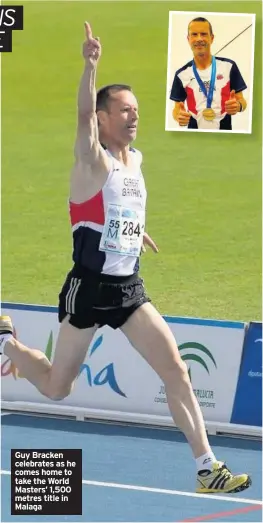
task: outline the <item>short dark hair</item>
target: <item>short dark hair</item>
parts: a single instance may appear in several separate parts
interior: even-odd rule
[[[209,24],[210,34],[213,35],[213,31],[211,23],[206,19],[202,17],[198,17],[192,20],[191,21],[188,25],[188,35],[189,33],[189,27],[192,22],[207,22]]]
[[[113,84],[105,86],[98,90],[97,94],[96,105],[96,111],[102,110],[107,111],[108,109],[108,103],[110,99],[112,94],[119,92],[124,90],[132,92],[132,88],[128,85],[124,84]]]

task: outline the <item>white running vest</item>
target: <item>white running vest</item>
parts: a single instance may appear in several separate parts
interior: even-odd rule
[[[111,169],[105,184],[99,193],[89,200],[80,204],[70,203],[70,211],[74,241],[74,261],[90,269],[100,273],[121,276],[131,275],[139,270],[139,260],[145,227],[145,212],[147,195],[143,176],[141,170],[142,155],[139,151],[131,148],[130,153],[134,164],[133,168],[128,168],[114,158],[108,150],[106,151],[111,160]]]

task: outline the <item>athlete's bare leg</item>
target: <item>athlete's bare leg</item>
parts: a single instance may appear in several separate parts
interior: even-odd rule
[[[78,329],[70,325],[67,316],[61,324],[56,346],[54,358],[52,364],[47,358],[44,353],[39,350],[30,349],[13,338],[6,342],[4,351],[5,355],[9,357],[22,375],[35,386],[44,395],[53,400],[60,400],[70,394],[75,380],[79,372],[80,366],[83,362],[92,339],[97,327],[85,329]]]
[[[193,453],[196,458],[205,454],[211,450],[208,440],[201,410],[194,394],[188,374],[186,365],[179,354],[175,339],[170,329],[165,321],[162,317],[150,303],[145,303],[133,313],[122,328],[123,333],[126,335],[130,342],[157,373],[164,383],[166,390],[168,404],[173,418],[176,425],[185,435],[192,449]]]

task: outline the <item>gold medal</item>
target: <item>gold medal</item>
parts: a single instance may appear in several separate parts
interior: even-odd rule
[[[216,115],[215,114],[214,110],[210,108],[206,108],[202,113],[205,120],[209,121],[213,121]]]

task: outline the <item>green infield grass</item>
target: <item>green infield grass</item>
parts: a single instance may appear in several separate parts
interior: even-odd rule
[[[148,251],[141,259],[141,272],[153,302],[163,314],[238,320],[261,319],[261,113],[262,109],[261,52],[261,2],[252,1],[231,3],[219,2],[42,2],[24,2],[24,30],[13,32],[13,53],[2,55],[2,301],[57,305],[58,292],[71,265],[71,234],[67,204],[69,175],[72,164],[76,124],[76,101],[78,84],[83,68],[81,49],[84,36],[83,23],[88,19],[95,34],[100,36],[103,49],[97,79],[97,86],[118,82],[131,84],[140,103],[140,128],[135,145],[144,154],[144,170],[148,191],[147,231],[159,245],[159,255]],[[253,116],[253,135],[165,132],[165,110],[168,22],[168,10],[224,11],[256,13],[256,39]],[[15,5],[13,0],[4,4]]]

